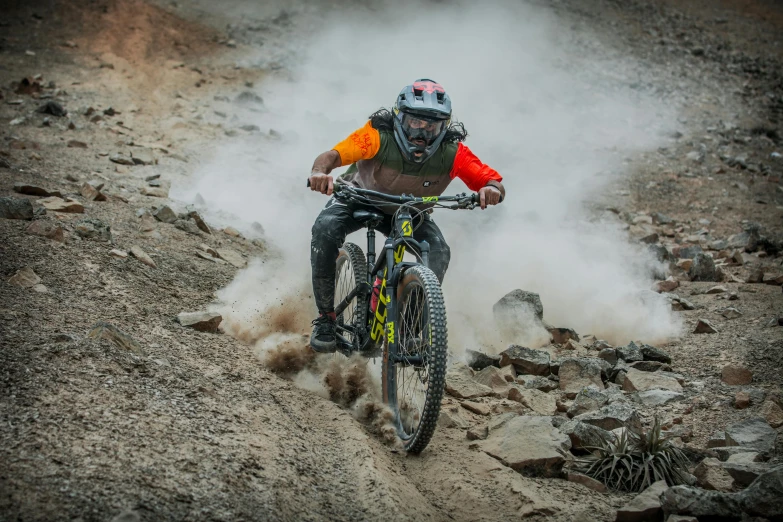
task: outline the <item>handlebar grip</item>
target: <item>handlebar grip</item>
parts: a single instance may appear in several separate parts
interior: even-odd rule
[[[311,183],[309,177],[308,177],[306,186],[307,186],[308,189],[311,185]]]

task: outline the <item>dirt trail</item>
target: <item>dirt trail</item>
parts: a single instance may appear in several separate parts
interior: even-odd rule
[[[266,368],[252,348],[253,333],[231,324],[235,337],[184,328],[174,320],[179,312],[204,310],[237,274],[232,262],[195,255],[201,244],[238,255],[237,264],[274,258],[276,248],[259,237],[244,237],[216,228],[209,234],[188,227],[186,218],[172,224],[139,217],[138,210],[168,203],[178,212],[187,211],[182,203],[142,194],[156,174],[163,182],[184,185],[202,157],[226,136],[252,136],[256,130],[243,130],[225,115],[236,109],[233,101],[278,68],[247,68],[236,65],[256,34],[268,34],[270,47],[286,34],[285,11],[271,13],[258,31],[252,19],[238,20],[227,34],[219,28],[234,15],[231,9],[214,18],[199,1],[165,8],[139,0],[98,0],[91,2],[11,2],[4,10],[0,43],[0,161],[0,196],[30,197],[12,192],[13,183],[24,182],[77,198],[85,207],[84,215],[50,212],[41,220],[65,231],[64,243],[27,232],[29,221],[0,219],[0,514],[0,520],[107,520],[128,509],[143,520],[577,520],[611,520],[628,495],[603,494],[564,480],[525,477],[475,448],[462,429],[439,429],[427,452],[416,458],[400,453],[371,422],[321,396],[298,387]],[[621,210],[660,211],[695,223],[718,198],[732,199],[731,212],[712,217],[715,231],[735,232],[740,219],[752,219],[772,228],[781,226],[780,165],[771,174],[754,173],[751,190],[725,195],[728,186],[748,177],[747,171],[722,173],[718,186],[680,175],[663,182],[644,155],[637,159]],[[715,341],[690,336],[668,348],[682,368],[720,362],[740,358],[764,376],[762,385],[780,385],[780,374],[763,374],[759,346],[781,348],[781,328],[759,332],[758,322],[782,310],[779,287],[765,287],[754,293],[746,314],[759,320],[737,329],[732,338],[752,338],[740,352],[727,349],[731,337]],[[609,32],[620,21],[634,20],[620,36],[634,42],[627,51],[657,64],[659,74],[675,75],[691,58],[659,64],[653,42],[634,38],[644,29],[645,7],[619,8],[612,2],[591,2],[602,20],[565,1],[558,6],[561,15]],[[779,85],[751,84],[739,73],[719,84],[715,71],[715,92],[730,86],[745,90],[734,102],[755,125],[783,102]],[[109,322],[131,336],[141,348],[131,352],[108,340],[86,337],[98,322]],[[112,243],[79,236],[80,223],[86,216],[111,226]],[[45,287],[41,292],[5,283],[22,267],[32,267]],[[693,437],[703,441],[721,421],[714,412],[700,411]],[[726,115],[705,110],[687,126],[696,135]],[[41,89],[33,96],[15,93],[11,83],[40,74]],[[88,201],[82,195],[84,181],[102,181],[108,201]],[[61,101],[70,113],[63,119],[34,112],[47,99]],[[127,250],[139,245],[158,266],[152,269],[133,256],[112,257],[111,249]],[[473,425],[485,421],[447,397],[443,409],[459,411]],[[281,316],[279,330],[301,333],[301,321]],[[112,163],[109,158],[116,154],[145,159],[135,166]],[[757,102],[766,87],[774,90],[778,105]],[[719,16],[732,17],[745,4],[725,4]],[[700,294],[692,298],[717,314],[715,302]],[[756,155],[768,155],[780,140],[758,145]],[[671,157],[671,172],[683,172],[683,160]],[[744,49],[779,39],[737,42]],[[737,30],[720,23],[718,27],[734,40]],[[660,4],[655,11],[669,16],[671,7]],[[671,148],[678,154],[690,146],[680,143]],[[685,27],[696,19],[675,17]]]

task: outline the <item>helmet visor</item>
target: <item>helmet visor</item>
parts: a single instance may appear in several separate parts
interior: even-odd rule
[[[420,139],[425,141],[429,144],[439,136],[446,124],[446,120],[442,120],[404,113],[402,119],[402,127],[409,141],[418,140]]]

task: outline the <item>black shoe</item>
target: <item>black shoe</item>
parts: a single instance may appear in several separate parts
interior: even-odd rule
[[[328,315],[322,315],[311,323],[315,325],[310,340],[310,345],[315,352],[322,353],[331,353],[336,351],[336,323],[334,319]]]

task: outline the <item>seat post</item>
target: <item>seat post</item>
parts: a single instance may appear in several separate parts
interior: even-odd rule
[[[375,231],[373,226],[369,224],[367,232],[367,253],[368,271],[371,271],[374,267],[376,259],[375,244]],[[374,274],[368,272],[369,280],[372,282]]]

